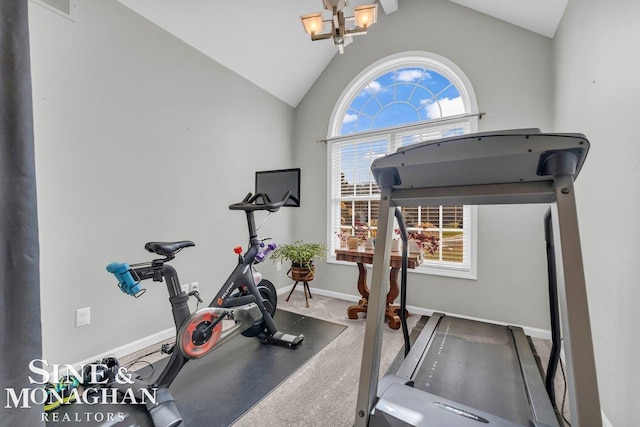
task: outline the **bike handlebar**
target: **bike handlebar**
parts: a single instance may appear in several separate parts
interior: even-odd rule
[[[250,192],[241,202],[235,203],[229,206],[229,210],[241,210],[245,211],[266,210],[273,212],[278,211],[280,207],[284,206],[291,196],[291,192],[287,190],[282,199],[279,201],[272,202],[266,193],[257,193],[253,196]],[[261,203],[258,203],[258,199],[260,199]]]

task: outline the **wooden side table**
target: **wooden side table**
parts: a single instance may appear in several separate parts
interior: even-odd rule
[[[367,275],[365,264],[373,264],[374,250],[368,249],[352,249],[342,248],[335,251],[337,260],[354,262],[358,265],[359,273],[357,288],[362,297],[357,305],[350,306],[347,310],[348,317],[351,319],[358,319],[358,313],[367,312],[369,294],[369,290],[366,279]],[[402,266],[402,256],[401,252],[391,252],[390,268],[390,286],[386,301],[385,319],[389,322],[390,329],[396,329],[400,328],[399,305],[392,305],[399,294],[398,277],[398,273]],[[419,255],[408,253],[408,268],[415,269],[419,261],[418,259]]]

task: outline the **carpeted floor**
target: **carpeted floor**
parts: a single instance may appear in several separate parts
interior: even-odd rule
[[[283,384],[271,393],[243,417],[235,423],[233,427],[278,426],[352,426],[354,421],[365,324],[365,319],[351,320],[346,317],[347,307],[354,303],[314,294],[310,302],[310,308],[306,308],[302,292],[294,292],[291,301],[279,303],[279,308],[349,326],[346,330],[304,365]],[[384,373],[404,343],[401,331],[385,327],[380,372]],[[407,321],[411,329],[420,316],[410,316]]]
[[[294,292],[289,302],[285,302],[282,296],[277,308],[344,325],[348,328],[293,374],[284,382],[233,424],[234,427],[331,426],[352,426],[354,420],[365,323],[364,319],[351,320],[346,317],[346,308],[354,303],[315,294],[310,301],[310,308],[306,308],[302,292]],[[382,377],[404,344],[400,330],[393,330],[385,326],[380,371]],[[549,352],[550,341],[533,339],[535,345],[545,367]],[[146,349],[120,361],[125,363],[147,353]],[[561,380],[557,382],[556,393],[561,401],[563,394],[563,386]],[[408,320],[410,330],[421,317],[413,314]]]
[[[337,299],[316,295],[310,300],[310,308],[306,308],[302,292],[294,292],[289,302],[285,302],[283,297],[279,300],[278,308],[284,310],[344,325],[348,328],[236,422],[233,426],[310,426],[352,426],[354,420],[365,323],[365,319],[351,320],[346,316],[347,307],[354,303]],[[385,327],[381,363],[381,373],[385,372],[403,344],[401,331]],[[122,366],[160,348],[158,344],[120,359]],[[152,362],[164,356],[156,353],[141,360]],[[410,316],[407,321],[411,329],[420,316]],[[138,366],[142,367],[147,364],[143,362]]]

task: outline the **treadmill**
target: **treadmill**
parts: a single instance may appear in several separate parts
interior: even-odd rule
[[[522,129],[462,135],[401,147],[397,152],[378,159],[372,165],[372,172],[381,190],[377,238],[367,316],[355,422],[355,426],[530,426],[560,426],[561,422],[553,403],[553,376],[560,350],[560,330],[562,330],[572,426],[602,426],[573,184],[585,160],[590,145],[583,134],[545,134],[536,129]],[[378,381],[389,261],[394,215],[400,206],[472,204],[522,204],[547,203],[551,205],[544,218],[547,246],[550,304],[553,345],[546,384],[543,380],[530,342],[521,328],[491,324],[434,313],[429,319],[397,372]]]

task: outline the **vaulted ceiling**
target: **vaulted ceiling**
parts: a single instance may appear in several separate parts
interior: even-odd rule
[[[322,0],[245,0],[223,1],[199,0],[118,0],[147,19],[248,80],[292,106],[297,105],[338,51],[330,41],[312,42],[304,31],[299,16],[322,10]],[[550,38],[553,37],[569,0],[449,0],[454,2]],[[381,7],[379,13],[393,13],[394,8],[402,8],[402,0],[380,0]],[[373,0],[349,0],[351,6],[371,3]]]

